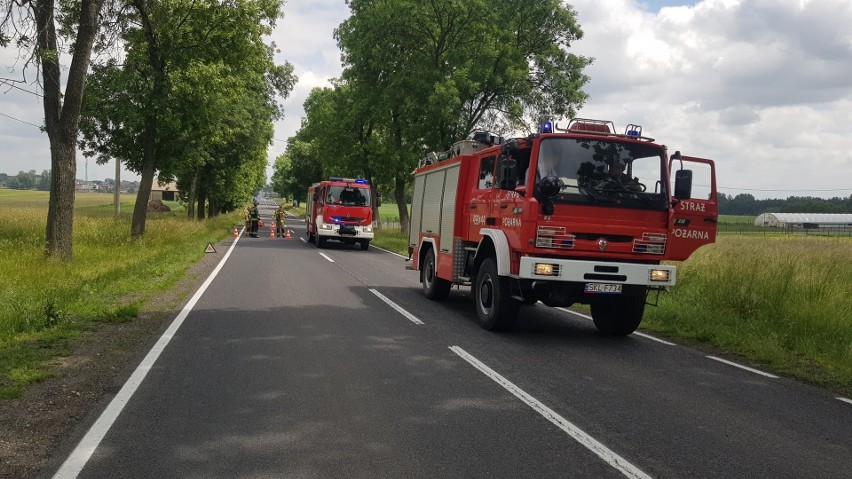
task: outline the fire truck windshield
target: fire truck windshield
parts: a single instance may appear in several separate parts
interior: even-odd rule
[[[663,167],[663,149],[655,144],[603,139],[543,138],[539,146],[538,158],[535,174],[535,182],[546,176],[556,176],[562,185],[560,195],[563,200],[565,195],[578,195],[578,197],[621,196],[639,199],[645,203],[657,196],[665,197],[665,183],[662,179]]]
[[[328,187],[327,203],[332,204],[337,204],[345,206],[370,206],[370,190],[367,188],[335,186]]]

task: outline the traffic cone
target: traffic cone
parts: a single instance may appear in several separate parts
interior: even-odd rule
[[[239,236],[239,233],[236,226],[235,228],[234,226],[233,237],[235,237],[235,238]]]
[[[273,227],[270,227],[269,237],[271,238],[275,238],[275,232]]]
[[[291,233],[289,229],[286,229],[285,239],[291,239]]]

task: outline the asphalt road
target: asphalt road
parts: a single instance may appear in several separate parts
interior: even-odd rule
[[[852,405],[816,388],[715,360],[698,351],[637,334],[622,339],[599,335],[587,317],[539,305],[525,307],[514,331],[496,334],[480,329],[466,289],[454,290],[446,301],[432,302],[423,297],[416,272],[405,270],[405,258],[377,249],[331,243],[324,250],[307,243],[303,222],[290,219],[291,239],[270,239],[267,227],[258,238],[238,239],[216,275],[158,343],[100,417],[92,417],[86,434],[68,458],[58,458],[56,477],[189,478],[236,477],[316,478],[616,478],[620,477],[721,478],[852,478]],[[267,222],[272,210],[261,209]]]

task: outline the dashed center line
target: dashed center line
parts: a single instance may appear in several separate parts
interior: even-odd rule
[[[390,306],[412,322],[419,325],[425,324],[415,316],[410,313],[376,290],[372,288],[368,290]]]
[[[318,253],[318,254],[323,257],[330,262],[332,263],[336,262],[334,260],[325,254],[321,252]]]

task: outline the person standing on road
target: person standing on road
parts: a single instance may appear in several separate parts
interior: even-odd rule
[[[274,213],[274,219],[276,227],[276,237],[283,237],[285,233],[285,224],[286,212],[280,204]]]
[[[251,231],[250,236],[254,238],[258,238],[258,230],[260,218],[258,209],[256,201],[252,206],[250,210],[250,222],[251,224],[250,229]]]

